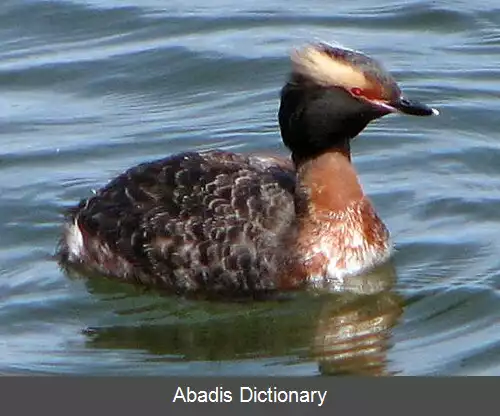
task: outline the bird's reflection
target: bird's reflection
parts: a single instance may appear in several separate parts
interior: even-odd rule
[[[116,295],[117,285],[98,279],[87,280],[88,289],[112,310],[112,319],[107,322],[101,322],[86,329],[88,348],[143,350],[149,354],[148,360],[156,360],[165,362],[222,361],[268,358],[289,358],[291,363],[315,361],[320,373],[326,375],[391,375],[387,361],[387,353],[391,345],[391,332],[402,312],[400,297],[391,289],[396,277],[392,265],[387,265],[349,282],[351,287],[339,293],[298,295],[288,300],[233,304],[180,300],[174,297],[127,292],[122,296]]]

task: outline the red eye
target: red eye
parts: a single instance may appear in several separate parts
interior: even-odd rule
[[[360,88],[359,88],[356,87],[351,89],[351,93],[355,96],[361,96],[363,92]]]

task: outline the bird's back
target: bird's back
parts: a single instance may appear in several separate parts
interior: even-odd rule
[[[275,289],[276,277],[285,253],[287,234],[295,218],[294,203],[295,176],[292,164],[274,159],[239,155],[218,150],[204,153],[185,153],[136,166],[116,178],[92,197],[83,201],[70,212],[65,233],[60,245],[60,252],[65,263],[77,263],[91,270],[122,279],[182,293],[186,291],[237,295]]]

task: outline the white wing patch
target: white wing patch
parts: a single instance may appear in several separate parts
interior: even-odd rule
[[[82,233],[78,224],[78,220],[76,218],[75,221],[67,226],[66,231],[65,241],[67,245],[68,249],[69,261],[78,261],[82,257],[85,250],[84,245],[84,241]]]

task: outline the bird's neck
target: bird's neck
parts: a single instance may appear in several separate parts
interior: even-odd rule
[[[357,177],[356,171],[351,163],[349,149],[341,148],[332,150],[306,160],[295,158],[297,167],[297,187],[295,207],[298,221],[296,244],[295,249],[298,256],[298,279],[314,285],[339,284],[350,275],[357,274],[387,260],[391,250],[387,229],[375,212],[371,203],[365,196]]]
[[[316,156],[302,160],[295,157],[297,168],[298,199],[296,203],[297,216],[304,217],[327,216],[345,211],[347,207],[363,200],[364,194],[355,169],[351,162],[350,149],[343,147],[339,149],[333,149]]]

